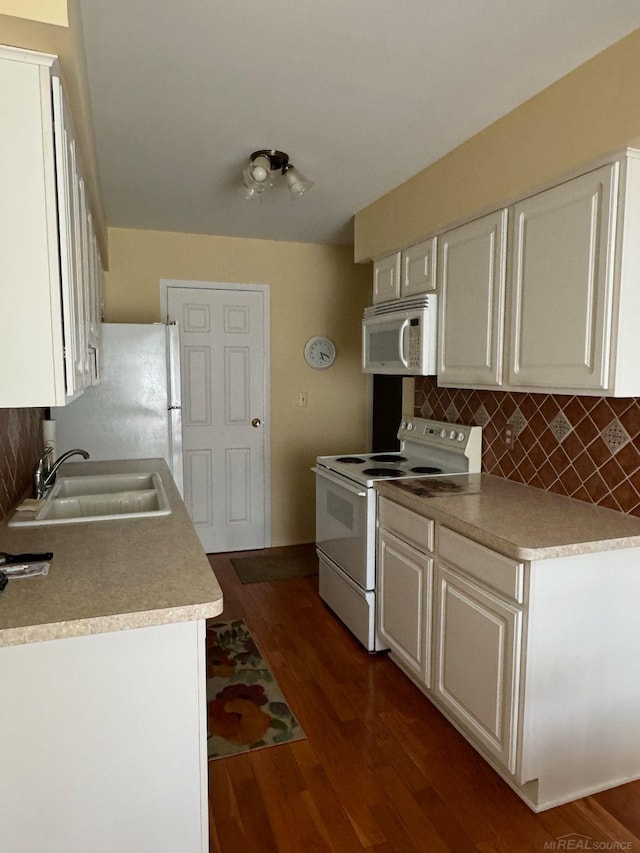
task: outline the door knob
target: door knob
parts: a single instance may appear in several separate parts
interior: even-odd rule
[[[261,425],[261,421],[259,418],[255,418],[251,421],[251,425],[255,428],[259,427]]]

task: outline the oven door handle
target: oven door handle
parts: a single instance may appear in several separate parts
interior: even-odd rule
[[[406,318],[401,325],[399,332],[399,353],[400,359],[402,363],[405,368],[409,368],[409,363],[405,355],[405,346],[406,336],[405,332],[409,326],[410,321]]]
[[[318,475],[341,487],[358,497],[366,497],[367,493],[347,483],[341,479],[333,476],[325,469],[317,467],[314,467],[310,469]]]

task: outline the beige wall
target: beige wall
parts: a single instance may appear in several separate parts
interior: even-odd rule
[[[601,155],[628,146],[640,146],[640,29],[631,34],[560,80],[478,134],[437,162],[357,214],[355,220],[355,260],[370,259],[402,247],[438,231],[450,223],[490,207],[556,177]]]
[[[315,513],[314,475],[309,471],[317,455],[363,451],[367,437],[367,380],[360,370],[360,319],[369,295],[371,269],[353,264],[351,247],[333,247],[308,244],[119,229],[109,229],[110,269],[106,279],[105,320],[109,322],[151,322],[160,320],[159,282],[162,278],[270,285],[271,309],[271,390],[272,542],[274,546],[314,541]],[[314,371],[305,364],[302,349],[309,336],[326,333],[335,341],[338,355],[335,364],[326,371]],[[308,391],[308,408],[297,407],[299,391]]]
[[[68,26],[67,5],[66,0],[0,0],[0,14],[9,15],[56,25]]]

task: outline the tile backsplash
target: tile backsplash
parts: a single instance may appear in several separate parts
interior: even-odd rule
[[[41,423],[46,411],[38,408],[0,409],[0,519],[6,517],[30,487],[37,461],[42,451]]]
[[[610,398],[537,394],[438,388],[434,377],[420,377],[415,384],[415,415],[419,416],[483,427],[482,471],[634,515],[640,517],[640,398]],[[505,444],[505,429],[508,424],[514,437],[510,448]]]

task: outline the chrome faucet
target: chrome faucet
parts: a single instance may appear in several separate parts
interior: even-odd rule
[[[49,448],[40,456],[34,478],[34,485],[35,497],[39,499],[43,498],[47,491],[55,481],[57,472],[60,466],[71,457],[75,455],[80,455],[85,459],[90,459],[90,454],[82,449],[76,449],[70,450],[63,454],[50,465],[51,448]]]

